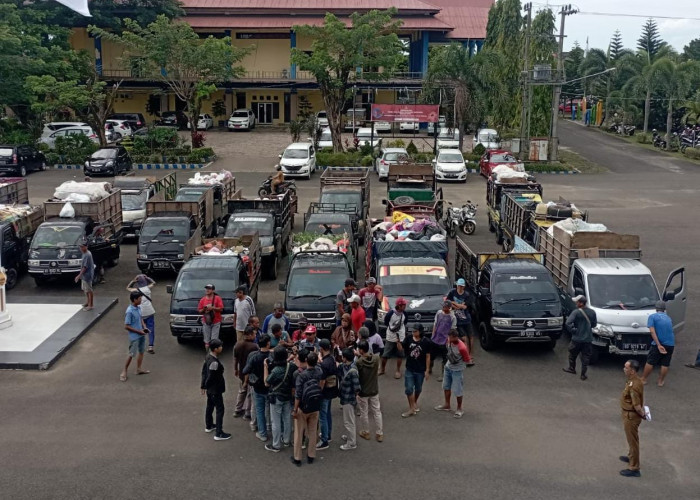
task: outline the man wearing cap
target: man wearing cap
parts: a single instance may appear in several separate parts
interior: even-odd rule
[[[308,325],[308,320],[303,316],[298,322],[298,329],[292,333],[292,342],[299,342],[306,338],[306,329]],[[315,326],[314,331],[315,333]]]
[[[351,324],[354,332],[357,333],[364,323],[366,319],[366,315],[365,311],[361,305],[361,299],[359,295],[352,295],[348,300],[350,307]]]
[[[356,283],[353,279],[349,278],[345,280],[344,288],[339,291],[336,296],[336,327],[340,326],[343,314],[350,313],[350,307],[348,301],[349,298],[351,298],[356,287]]]
[[[299,350],[305,349],[309,351],[315,351],[316,353],[320,353],[320,343],[317,337],[317,328],[313,325],[307,325],[304,330],[304,338],[300,341],[299,346]]]
[[[663,387],[665,383],[665,378],[668,372],[675,344],[672,320],[666,313],[666,303],[661,300],[656,302],[655,308],[656,312],[648,317],[647,325],[653,338],[641,379],[642,383],[646,384],[649,377],[655,366],[660,366],[660,372],[657,384],[659,387]]]
[[[378,306],[381,301],[381,286],[376,284],[376,278],[370,277],[366,282],[366,286],[360,290],[358,294],[362,302],[361,304],[368,319],[377,320],[377,312]]]
[[[86,296],[86,302],[83,306],[83,311],[89,311],[93,309],[94,294],[93,290],[94,272],[95,267],[92,254],[88,249],[86,241],[81,241],[79,247],[82,254],[81,265],[81,269],[79,273],[75,278],[75,283],[81,282],[81,288]]]
[[[231,434],[224,432],[222,428],[225,409],[224,404],[223,395],[225,391],[224,367],[218,356],[221,354],[223,347],[222,341],[217,338],[210,341],[209,346],[209,353],[206,358],[202,367],[201,384],[201,394],[207,396],[207,403],[205,411],[205,432],[210,433],[215,430],[214,440],[219,441],[231,439]],[[213,414],[215,408],[216,410],[216,422],[214,425]]]
[[[587,380],[587,371],[593,347],[593,343],[592,328],[597,327],[597,320],[595,311],[586,307],[587,303],[587,297],[580,295],[573,299],[577,307],[569,316],[566,322],[566,326],[571,334],[571,341],[569,347],[569,366],[562,370],[568,373],[576,374],[576,360],[579,354],[581,354],[581,380]]]
[[[129,355],[127,359],[123,370],[119,377],[122,382],[127,382],[127,372],[133,358],[137,359],[137,375],[149,374],[151,372],[142,368],[142,364],[145,350],[145,341],[148,330],[143,321],[141,314],[140,306],[142,299],[142,294],[138,291],[130,293],[130,300],[131,304],[127,308],[125,316],[125,328],[128,333],[129,341]]]
[[[283,303],[278,302],[273,305],[273,312],[265,317],[262,327],[262,332],[271,335],[272,333],[272,326],[275,324],[279,324],[284,332],[290,332],[290,323],[289,319],[285,314]]]
[[[395,308],[389,311],[385,317],[384,322],[387,327],[385,347],[382,356],[382,363],[379,375],[384,375],[388,358],[397,357],[397,362],[395,376],[396,380],[401,378],[401,367],[404,356],[402,343],[406,335],[406,318],[404,313],[407,303],[406,299],[399,297],[395,303]]]
[[[155,285],[155,281],[144,274],[138,274],[127,286],[127,290],[131,292],[140,292],[142,295],[142,301],[140,307],[144,323],[149,330],[148,337],[148,353],[155,354],[154,348],[155,332],[155,310],[151,298],[151,288]]]
[[[215,291],[215,287],[212,283],[205,286],[205,295],[200,301],[198,307],[198,311],[202,316],[202,329],[205,348],[208,348],[211,340],[219,338],[221,322],[221,313],[223,310],[223,302],[221,298]]]
[[[405,338],[403,342],[403,347],[406,354],[405,385],[405,393],[408,400],[409,408],[407,412],[402,413],[403,418],[414,416],[419,411],[418,404],[418,399],[422,391],[423,382],[429,378],[429,367],[431,360],[431,344],[429,340],[423,336],[423,326],[419,323],[415,323],[412,328],[412,335]]]
[[[235,290],[236,298],[234,301],[234,321],[237,337],[237,342],[242,342],[245,328],[248,324],[249,318],[257,315],[255,305],[251,297],[247,295],[247,287],[242,285]],[[262,333],[266,333],[264,329]]]
[[[474,343],[473,338],[474,334],[470,315],[468,309],[468,295],[466,291],[466,283],[463,278],[459,278],[455,283],[456,287],[449,292],[446,298],[450,301],[457,320],[457,330],[461,338],[469,350],[470,355],[473,354]],[[473,361],[470,361],[469,365],[473,365]]]
[[[442,358],[443,369],[438,376],[438,382],[443,380],[442,374],[447,361],[447,344],[449,332],[457,328],[457,320],[452,308],[452,303],[446,300],[443,303],[442,309],[438,311],[435,316],[431,339],[431,354],[429,368],[429,372],[432,373],[434,363],[438,356]]]

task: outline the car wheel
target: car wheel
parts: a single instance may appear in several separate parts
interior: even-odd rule
[[[18,272],[16,268],[7,268],[6,271],[6,282],[5,286],[6,290],[11,290],[16,286],[18,279]]]
[[[27,173],[26,167],[23,165],[22,165],[19,170],[18,173],[20,177],[26,177]]]
[[[544,349],[548,351],[556,349],[555,348],[557,343],[557,339],[553,339],[548,341],[544,344]]]
[[[491,351],[495,349],[496,345],[496,340],[494,334],[489,326],[482,322],[479,327],[479,338],[480,344],[483,350],[487,351]]]
[[[267,273],[267,276],[269,280],[275,280],[277,279],[278,271],[277,272],[278,260],[277,255],[275,255],[274,259],[270,262]]]

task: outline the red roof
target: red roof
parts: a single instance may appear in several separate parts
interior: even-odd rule
[[[341,11],[358,11],[375,9],[382,10],[394,7],[401,11],[419,11],[436,12],[440,9],[428,1],[414,0],[182,0],[183,8],[188,9],[234,9],[238,11],[265,10],[274,9],[288,11],[300,11],[317,10],[334,12]]]
[[[429,0],[441,9],[435,17],[447,23],[451,24],[455,29],[445,36],[449,38],[458,39],[484,39],[486,36],[486,27],[488,19],[488,13],[495,0]]]
[[[306,25],[319,26],[323,24],[324,18],[320,16],[315,17],[307,16],[284,16],[280,15],[238,16],[195,16],[191,15],[184,18],[193,28],[258,29],[290,29],[296,25]],[[402,17],[402,29],[437,31],[446,31],[453,30],[452,26],[432,16]],[[352,21],[347,17],[339,18],[349,26]]]

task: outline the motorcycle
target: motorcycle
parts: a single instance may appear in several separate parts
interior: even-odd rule
[[[449,207],[445,214],[444,225],[447,231],[448,235],[452,238],[456,237],[457,229],[461,227],[465,234],[470,235],[474,233],[476,229],[476,216],[477,204],[473,204],[469,199],[461,208],[453,207],[451,202],[448,202]]]
[[[260,198],[264,198],[272,196],[272,180],[274,176],[269,176],[261,185],[258,191],[258,195]],[[277,186],[277,194],[281,194],[288,190],[291,191],[295,197],[297,188],[294,180],[284,181]]]
[[[652,129],[652,140],[653,146],[658,148],[665,149],[666,149],[666,141],[664,140],[662,135],[660,135],[656,129]]]

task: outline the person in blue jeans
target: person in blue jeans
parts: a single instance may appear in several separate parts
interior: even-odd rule
[[[415,415],[419,410],[418,404],[418,399],[422,391],[423,382],[429,378],[429,371],[431,352],[431,343],[429,339],[423,336],[423,326],[419,323],[415,323],[412,328],[412,335],[405,338],[403,342],[403,346],[406,357],[406,368],[404,376],[405,384],[405,393],[407,397],[409,405],[409,411],[402,413],[402,417],[407,418]]]
[[[320,383],[322,390],[322,398],[319,418],[321,434],[321,438],[316,447],[317,450],[327,449],[331,440],[332,424],[332,418],[331,405],[334,398],[338,397],[339,393],[336,362],[334,357],[331,353],[331,342],[327,339],[323,339],[319,342],[321,353],[321,360],[320,365],[323,375]]]
[[[265,383],[270,391],[268,395],[272,425],[272,444],[265,444],[265,450],[273,452],[279,452],[283,446],[291,446],[292,432],[292,410],[291,406],[293,397],[292,392],[294,385],[294,374],[297,369],[296,365],[288,361],[287,349],[280,345],[273,350],[272,360],[268,359],[264,366]]]
[[[264,366],[268,359],[270,354],[270,336],[266,334],[262,334],[258,343],[259,350],[252,353],[249,357],[245,367],[243,370],[243,374],[248,376],[248,381],[253,389],[253,397],[256,415],[256,420],[257,428],[256,437],[264,442],[268,440],[266,410],[269,403],[268,398],[269,389],[265,384]]]

